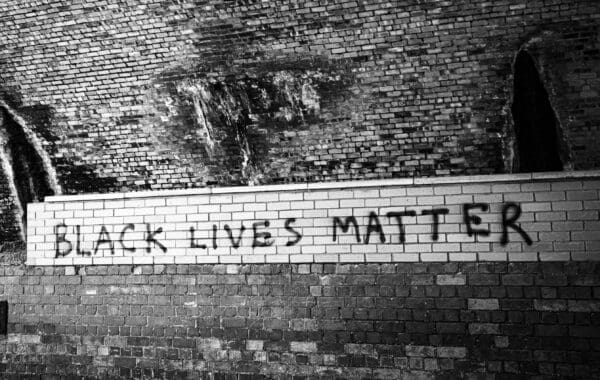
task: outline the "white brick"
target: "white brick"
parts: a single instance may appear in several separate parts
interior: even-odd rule
[[[166,215],[165,218],[165,222],[169,223],[186,222],[186,215],[184,214],[182,215]]]
[[[365,256],[367,262],[379,263],[380,262],[391,262],[392,258],[390,253],[366,253]]]
[[[224,212],[239,212],[243,211],[243,207],[244,205],[240,203],[234,203],[230,204],[227,204],[221,205],[221,211]],[[188,211],[190,213],[195,212],[197,211]]]
[[[164,255],[166,256],[154,256],[154,264],[174,264],[174,256],[168,256]]]
[[[303,217],[306,218],[318,218],[327,217],[328,215],[328,210],[326,209],[321,209],[319,210],[303,210]]]
[[[433,246],[433,251],[436,252],[460,252],[461,248],[460,244],[456,243],[434,243]]]
[[[83,208],[83,202],[68,202],[64,204],[64,209],[67,210],[82,210]]]
[[[364,207],[365,205],[365,200],[363,199],[343,199],[341,200],[340,201],[340,207]]]
[[[73,218],[73,212],[72,210],[68,210],[66,211],[55,211],[55,217],[56,219]]]
[[[352,245],[351,246],[351,250],[352,254],[359,253],[365,253],[363,254],[370,253],[377,253],[377,245],[373,244],[354,244]]]
[[[491,191],[491,185],[489,184],[474,184],[472,185],[462,185],[462,192],[465,194],[486,193],[490,193]]]
[[[279,194],[279,200],[282,201],[298,201],[303,199],[303,193],[287,193],[283,192]]]
[[[181,206],[176,206],[176,213],[179,214],[189,214],[198,213],[199,211],[199,207],[194,205],[183,205]]]
[[[209,196],[207,195],[193,195],[195,196],[190,196],[188,199],[188,204],[191,205],[204,205],[209,203]]]
[[[143,216],[143,222],[145,223],[158,224],[162,224],[165,220],[165,216],[163,215],[145,215],[147,216]],[[124,224],[123,220],[125,220],[121,217],[119,218],[123,221],[119,222],[115,222],[115,224]],[[116,220],[117,218],[111,219],[113,218],[105,218],[105,221],[109,219],[112,220]]]
[[[324,191],[310,191],[306,193],[304,193],[304,199],[307,200],[318,200],[326,199],[330,198],[328,192]]]
[[[331,208],[327,209],[327,215],[330,217],[334,217],[336,216],[340,217],[344,217],[350,216],[355,214],[355,210],[348,208]]]
[[[339,208],[339,200],[322,200],[320,201],[315,201],[314,206],[315,209],[324,209]]]
[[[29,258],[27,265],[47,266],[52,265],[60,265],[55,263],[55,259],[53,258],[35,258],[35,259],[31,261],[34,263],[30,264],[29,262]]]
[[[267,210],[271,211],[282,210],[289,210],[290,208],[290,202],[272,202],[267,204]]]
[[[114,216],[131,216],[135,214],[135,209],[133,208],[123,208],[121,209],[114,209]]]
[[[241,256],[243,264],[249,263],[247,264],[260,264],[265,263],[265,255],[260,255],[249,254],[245,255]]]
[[[289,263],[289,255],[282,255],[273,254],[269,255],[265,255],[265,262],[268,263]]]
[[[58,202],[54,203],[46,203],[45,206],[45,210],[48,211],[59,211],[64,210],[64,203]]]
[[[450,253],[449,256],[449,261],[477,261],[477,254],[473,253]]]
[[[166,205],[169,206],[176,206],[187,205],[188,203],[188,198],[186,197],[175,197],[171,198],[167,198],[166,201]],[[127,200],[126,202],[126,207],[127,205]]]
[[[180,256],[176,256],[174,260],[175,262],[175,264],[195,264],[196,262],[196,256],[192,255],[182,255]]]
[[[155,215],[155,209],[152,207],[140,207],[134,209],[134,215],[138,216],[151,215]]]
[[[406,189],[406,194],[409,196],[413,196],[411,195],[418,196],[426,196],[433,195],[433,188],[431,187],[410,187]]]
[[[274,220],[278,218],[278,212],[276,211],[258,211],[254,213],[257,220],[270,220],[268,221]]]
[[[84,209],[100,209],[104,208],[104,202],[102,201],[89,201],[84,203]],[[49,210],[50,210],[50,208],[46,208]]]
[[[462,194],[462,187],[459,185],[451,185],[449,186],[436,186],[433,188],[434,192],[434,194],[439,195]]]
[[[314,259],[316,263],[335,263],[339,262],[339,259],[337,254],[331,254],[327,253],[329,254],[324,254],[314,255]]]
[[[335,254],[346,253],[350,251],[350,245],[336,244],[334,245],[327,245],[325,246],[325,250],[327,254]]]
[[[154,262],[154,257],[152,256],[134,256],[132,262],[132,264],[136,265],[153,264]]]
[[[405,252],[413,252],[428,253],[432,251],[432,249],[431,244],[406,244],[404,247]]]
[[[380,190],[371,188],[369,189],[359,189],[353,190],[354,198],[379,198],[380,196],[379,191]]]
[[[73,264],[73,258],[71,257],[60,257],[62,258],[58,258],[54,259],[54,265],[61,266],[72,266]]]
[[[90,259],[93,261],[93,265],[113,265],[114,263],[113,258],[115,257],[110,256],[108,257],[94,257]]]
[[[503,198],[504,202],[513,202],[517,203],[522,202],[531,202],[535,199],[533,193],[529,192],[523,192],[521,193],[507,193],[503,194]]]
[[[455,204],[459,204],[472,203],[473,201],[473,196],[471,195],[447,195],[443,198],[445,198],[445,204],[450,204],[448,205]]]
[[[98,209],[94,210],[94,217],[112,217],[113,215],[113,209]]]
[[[365,207],[371,207],[375,208],[382,207],[386,207],[391,206],[391,199],[389,198],[371,198],[365,200]]]
[[[444,197],[442,196],[423,196],[417,198],[417,204],[420,205],[443,205],[444,203]]]
[[[119,209],[125,207],[125,203],[124,200],[106,200],[104,206],[104,208]]]
[[[156,207],[165,206],[166,204],[166,199],[164,198],[160,198],[156,197],[158,198],[148,198],[144,200],[144,205],[148,207],[149,206]]]
[[[340,254],[339,257],[339,262],[344,263],[351,263],[358,262],[362,263],[366,261],[365,260],[364,254]]]
[[[310,263],[314,262],[314,256],[311,254],[293,254],[289,256],[290,260],[290,263]]]
[[[199,264],[217,264],[219,261],[219,256],[213,255],[198,255],[200,256],[196,256],[196,262]]]
[[[420,260],[424,262],[444,262],[448,261],[448,255],[445,253],[421,253],[420,256]]]
[[[128,265],[133,264],[133,258],[130,256],[126,256],[128,257],[113,257],[113,264],[116,265]]]
[[[338,191],[329,191],[329,199],[338,199],[353,198],[354,193],[350,190],[340,190]]]
[[[264,202],[266,203],[275,202],[279,201],[279,197],[278,193],[274,192],[263,192],[265,193],[260,193],[256,194],[256,202]]]
[[[393,197],[395,198],[391,198],[391,205],[396,207],[401,206],[413,206],[417,204],[417,197]]]

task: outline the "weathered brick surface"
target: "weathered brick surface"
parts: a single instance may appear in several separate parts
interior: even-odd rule
[[[326,4],[292,1],[244,2],[210,1],[206,2],[157,0],[120,2],[103,0],[81,2],[4,0],[0,5],[0,94],[16,111],[30,121],[51,154],[65,192],[198,187],[208,185],[295,182],[502,172],[509,171],[514,132],[511,121],[512,65],[519,49],[526,49],[537,62],[565,137],[565,165],[578,169],[596,168],[600,163],[598,124],[599,50],[597,34],[600,9],[596,0],[472,2],[418,1],[403,2],[334,0]]]
[[[0,267],[0,297],[9,303],[8,335],[0,340],[0,369],[5,376],[33,374],[94,378],[124,377],[129,378],[295,378],[487,378],[544,377],[588,379],[600,378],[600,329],[598,314],[600,307],[600,263],[545,263],[312,264],[117,266],[71,267]],[[498,281],[482,281],[483,275],[503,278],[528,278],[527,284],[499,285]]]

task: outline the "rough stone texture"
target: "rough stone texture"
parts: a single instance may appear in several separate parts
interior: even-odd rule
[[[0,90],[4,99],[33,124],[46,143],[66,192],[80,192],[238,184],[357,179],[500,172],[510,171],[514,135],[510,113],[513,61],[519,49],[526,49],[535,60],[566,140],[562,154],[566,166],[584,170],[600,164],[599,139],[599,3],[595,0],[460,2],[432,1],[367,1],[337,0],[325,3],[297,1],[241,2],[209,1],[94,1],[78,2],[5,0],[0,6]]]
[[[287,378],[405,378],[426,379],[443,378],[504,379],[527,378],[600,378],[600,291],[600,263],[413,263],[409,264],[314,265],[186,265],[63,267],[0,267],[0,296],[9,302],[8,335],[0,340],[0,369],[5,376],[33,374],[95,378],[121,377],[132,378],[171,378],[200,377],[242,379]],[[435,278],[464,278],[464,282],[435,283]]]

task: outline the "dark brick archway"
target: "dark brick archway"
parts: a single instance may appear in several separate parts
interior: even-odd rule
[[[514,94],[513,103],[511,107],[517,142],[517,168],[521,172],[559,171],[563,169],[563,164],[560,157],[560,151],[558,137],[558,121],[549,100],[547,92],[541,80],[533,59],[526,51],[522,50],[517,55],[514,67]]]

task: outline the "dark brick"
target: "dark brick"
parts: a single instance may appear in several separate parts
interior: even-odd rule
[[[470,285],[499,285],[500,283],[499,276],[496,274],[486,274],[476,273],[472,273],[467,275],[467,284]]]

